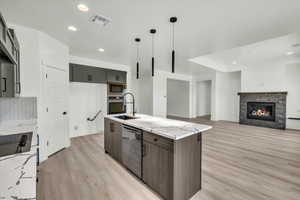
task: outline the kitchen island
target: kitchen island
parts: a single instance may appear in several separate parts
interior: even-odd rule
[[[134,116],[128,116],[124,115],[110,115],[105,117],[105,151],[122,165],[143,181],[147,185],[156,192],[163,198],[169,200],[186,200],[190,198],[201,189],[201,169],[202,139],[202,132],[207,131],[213,127],[204,125],[168,119],[139,114]]]

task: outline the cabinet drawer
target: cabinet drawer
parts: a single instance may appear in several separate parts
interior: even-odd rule
[[[170,139],[159,136],[148,132],[143,132],[143,139],[146,141],[159,146],[169,150],[173,151],[173,141]]]

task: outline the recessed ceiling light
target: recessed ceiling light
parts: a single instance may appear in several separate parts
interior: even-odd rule
[[[68,26],[68,30],[76,32],[74,31],[77,31],[77,28],[74,26]]]
[[[77,7],[79,11],[85,12],[89,11],[89,9],[87,5],[80,3],[82,4],[78,4]]]
[[[235,65],[237,64],[237,61],[233,61],[232,64]]]
[[[103,52],[106,51],[102,48],[99,48],[98,50],[99,52]]]
[[[288,51],[290,52],[286,52],[286,55],[290,56],[288,55],[294,55],[296,53],[292,51]]]

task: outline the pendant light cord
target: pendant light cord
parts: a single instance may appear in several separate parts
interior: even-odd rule
[[[137,62],[139,62],[139,43],[137,43]]]
[[[175,27],[175,25],[173,22],[172,27],[172,36],[173,34],[172,41],[172,48],[174,51],[175,47],[175,29],[174,31]]]
[[[152,57],[154,57],[154,34],[152,34]]]

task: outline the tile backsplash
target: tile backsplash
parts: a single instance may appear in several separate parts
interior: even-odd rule
[[[26,120],[37,119],[37,98],[35,97],[21,97],[17,98],[0,98],[0,122],[8,120]]]

